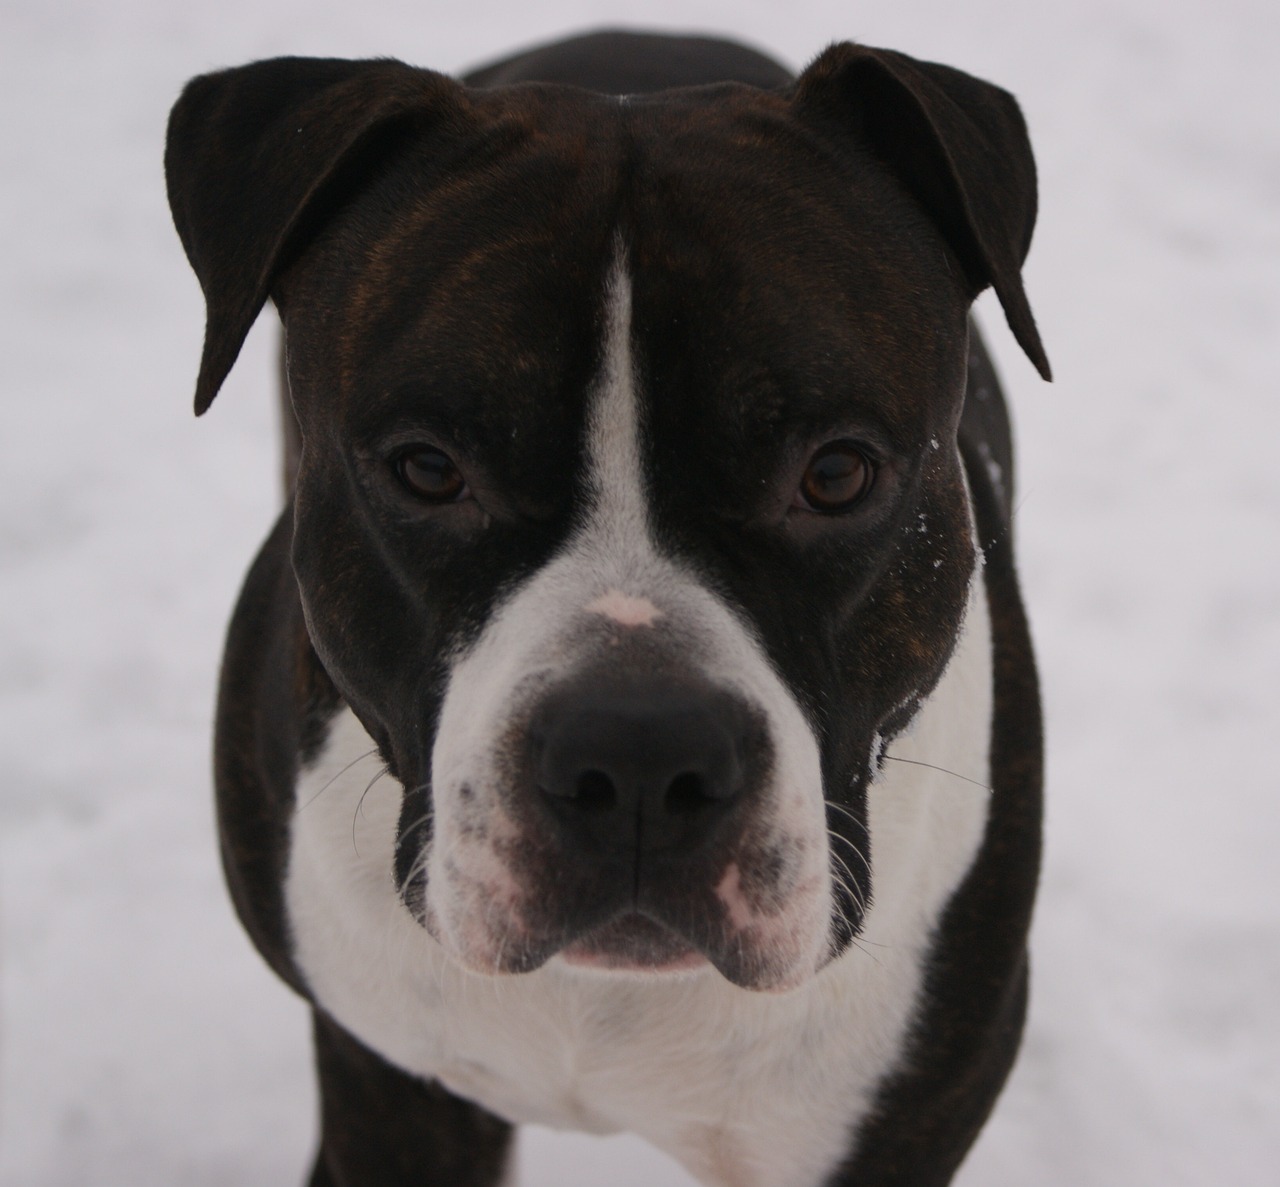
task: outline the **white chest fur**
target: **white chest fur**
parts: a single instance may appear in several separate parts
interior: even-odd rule
[[[948,669],[907,735],[897,740],[870,794],[870,830],[876,894],[858,943],[811,982],[784,995],[757,993],[734,987],[709,968],[693,974],[643,978],[572,968],[555,959],[535,973],[494,979],[467,973],[452,962],[401,905],[392,882],[392,856],[402,788],[387,775],[368,785],[380,767],[371,740],[348,710],[336,719],[321,758],[300,778],[285,893],[298,965],[324,1008],[369,1046],[405,1070],[440,1081],[510,1120],[595,1132],[631,1131],[663,1149],[711,1187],[816,1187],[848,1148],[879,1084],[899,1061],[916,1002],[933,927],[979,848],[986,823],[991,690],[990,629],[980,576],[970,597],[965,630]]]

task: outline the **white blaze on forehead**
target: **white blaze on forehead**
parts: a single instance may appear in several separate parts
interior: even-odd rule
[[[620,252],[607,284],[606,303],[605,355],[598,388],[590,409],[587,440],[587,467],[593,502],[589,533],[606,547],[628,549],[647,544],[650,538],[643,477],[640,441],[640,410],[636,390],[631,345],[632,321],[632,298],[630,278],[626,271],[625,256]]]

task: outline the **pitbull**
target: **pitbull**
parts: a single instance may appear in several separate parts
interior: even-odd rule
[[[974,296],[993,285],[1015,337],[1046,379],[1049,369],[1019,277],[1036,214],[1034,167],[1021,115],[1008,93],[955,70],[855,44],[832,45],[798,76],[729,41],[605,32],[533,50],[454,79],[392,61],[276,59],[194,79],[172,111],[165,166],[174,221],[208,304],[195,410],[206,411],[268,297],[283,318],[288,399],[288,504],[251,568],[229,630],[217,710],[215,763],[222,859],[239,918],[273,970],[311,1003],[323,1122],[311,1185],[491,1187],[508,1176],[513,1124],[641,1134],[714,1187],[947,1184],[992,1107],[1020,1041],[1027,985],[1026,937],[1039,860],[1041,746],[1036,676],[1012,558],[1010,429],[993,370],[967,317]]]

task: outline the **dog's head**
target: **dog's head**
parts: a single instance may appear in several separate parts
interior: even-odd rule
[[[975,544],[955,434],[964,394],[968,304],[992,283],[1023,346],[1048,371],[1018,277],[1034,219],[1034,170],[1017,106],[1004,92],[954,71],[850,44],[831,48],[784,92],[725,85],[622,99],[544,85],[480,91],[394,62],[272,61],[195,80],[174,110],[166,165],[177,226],[207,296],[209,318],[196,409],[207,408],[268,295],[285,321],[289,385],[304,444],[294,496],[293,562],[313,648],[404,788],[395,879],[407,908],[466,967],[493,972],[531,970],[556,954],[583,965],[661,971],[711,961],[729,980],[753,988],[784,988],[809,976],[855,935],[872,886],[865,794],[885,741],[906,726],[949,660],[975,573]]]

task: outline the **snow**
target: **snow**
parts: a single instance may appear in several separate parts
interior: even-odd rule
[[[1019,434],[1018,542],[1048,700],[1049,849],[1034,939],[1033,1009],[1021,1061],[992,1121],[958,1179],[960,1187],[1272,1185],[1280,1163],[1280,936],[1277,682],[1280,675],[1280,350],[1280,12],[1271,0],[1077,0],[1069,5],[903,0],[863,6],[757,0],[552,0],[540,6],[223,0],[203,6],[148,0],[8,0],[0,43],[0,410],[0,1015],[0,1184],[27,1187],[301,1182],[315,1114],[303,1007],[265,969],[236,924],[219,881],[209,799],[208,732],[221,632],[241,577],[278,504],[272,329],[263,320],[210,416],[190,417],[203,305],[167,217],[160,165],[164,117],[183,80],[202,70],[280,53],[392,55],[451,70],[557,32],[613,21],[735,33],[800,64],[831,39],[851,37],[957,65],[1011,88],[1024,104],[1040,162],[1043,205],[1026,280],[1058,382],[1042,386],[986,297],[979,308],[1014,402]],[[568,1138],[537,1131],[523,1141],[524,1182],[532,1187],[688,1187],[683,1172],[631,1139]]]

